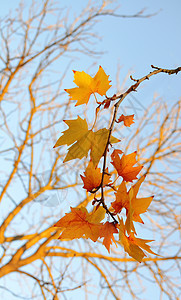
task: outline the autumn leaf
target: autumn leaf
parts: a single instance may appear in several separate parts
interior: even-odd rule
[[[130,125],[134,123],[134,119],[133,121],[134,117],[134,115],[135,114],[126,116],[122,114],[119,118],[118,121],[115,122],[119,123],[123,121],[125,126],[130,127]]]
[[[109,134],[109,130],[105,128],[104,128],[102,129],[101,129],[96,132],[94,132],[91,147],[91,151],[90,155],[92,159],[94,165],[98,164],[99,161],[103,155],[105,150],[108,139]],[[110,144],[116,143],[120,142],[120,140],[112,136],[110,138]]]
[[[116,244],[113,234],[116,233],[118,233],[118,231],[115,224],[113,223],[115,222],[106,222],[106,224],[105,222],[101,228],[100,233],[100,239],[101,237],[105,238],[103,240],[103,244],[106,248],[108,251],[109,253],[110,251],[110,246],[112,243],[112,241]]]
[[[89,212],[88,221],[92,223],[98,224],[104,219],[105,215],[105,209],[101,206],[96,207],[98,206],[96,206],[90,214]]]
[[[54,148],[65,144],[69,145],[73,144],[68,150],[68,152],[63,162],[71,161],[70,160],[78,158],[80,159],[87,155],[89,150],[91,150],[90,155],[94,165],[97,165],[100,159],[104,153],[109,133],[109,130],[105,128],[101,129],[96,132],[91,131],[93,130],[88,130],[88,126],[86,120],[82,119],[78,115],[78,118],[73,120],[67,120],[63,121],[70,127],[67,130],[63,131],[63,135],[59,138],[54,146]],[[111,137],[110,142],[114,143],[121,141],[111,135]]]
[[[133,223],[133,217],[134,211],[131,205],[130,204],[129,210],[127,212],[127,216],[125,224],[125,228],[128,234],[131,234],[129,233],[134,232],[136,235],[136,231]]]
[[[134,232],[134,228],[133,224],[131,225],[130,225],[132,221],[143,223],[144,223],[140,216],[140,214],[145,213],[150,204],[153,199],[153,196],[149,197],[139,198],[137,198],[137,196],[140,186],[144,180],[146,176],[142,176],[136,183],[136,184],[132,186],[128,192],[127,191],[125,182],[123,181],[116,192],[115,193],[116,199],[115,201],[111,203],[111,205],[114,209],[114,213],[119,213],[122,211],[122,207],[126,209],[127,219],[126,228],[129,233],[130,229],[128,228],[132,228]]]
[[[77,100],[76,106],[86,103],[87,104],[91,95],[92,94],[97,93],[101,95],[101,96],[106,95],[107,90],[111,87],[110,82],[108,79],[108,77],[104,71],[100,65],[98,72],[93,78],[89,75],[83,71],[82,72],[78,71],[73,71],[74,73],[74,82],[78,87],[73,88],[69,89],[65,89],[65,90],[70,96],[70,100]]]
[[[115,193],[116,199],[115,201],[111,203],[112,208],[113,206],[114,212],[115,214],[120,213],[124,207],[126,210],[126,214],[127,216],[125,226],[127,232],[130,233],[132,230],[135,234],[136,232],[133,223],[133,217],[134,211],[131,204],[131,193],[128,193],[127,190],[126,185],[124,181],[123,180],[118,189]]]
[[[125,226],[122,219],[119,219],[119,223],[120,222],[118,226],[119,230],[119,239],[121,243],[124,248],[125,252],[126,252],[132,257],[136,260],[141,263],[142,260],[146,255],[142,249],[143,249],[152,254],[158,255],[155,253],[151,250],[149,245],[146,244],[153,241],[154,240],[148,240],[137,238],[135,237],[134,233],[132,233],[128,236],[126,235],[126,231]]]
[[[67,144],[68,146],[72,144],[76,141],[79,140],[87,134],[88,130],[88,126],[86,120],[81,118],[80,119],[79,115],[77,119],[69,120],[64,120],[64,121],[69,127],[67,130],[63,131],[63,135],[59,138],[54,146],[54,148],[62,145]]]
[[[123,151],[119,149],[115,149],[112,153],[111,156],[112,160],[114,160],[118,157],[117,156],[119,157],[118,153],[119,154],[123,154]]]
[[[127,181],[131,182],[136,179],[138,178],[136,177],[143,167],[144,166],[139,166],[135,167],[133,166],[137,163],[136,158],[136,151],[130,154],[126,155],[123,154],[123,155],[120,160],[120,158],[118,152],[117,148],[116,150],[114,150],[111,156],[111,157],[113,161],[111,162],[117,171],[119,176],[122,176],[124,181],[129,182]]]
[[[116,198],[116,200],[115,201],[111,203],[111,205],[114,209],[114,213],[116,213],[116,214],[121,212],[123,207],[124,208],[129,209],[129,196],[127,191],[125,182],[123,180],[122,182],[119,186],[118,190],[115,192]]]
[[[149,243],[155,240],[149,240],[137,238],[132,234],[131,234],[129,238],[131,240],[140,247],[145,250],[149,253],[156,255],[159,255],[151,250],[149,245],[146,244]]]
[[[54,148],[63,145],[67,144],[68,146],[72,144],[73,144],[69,149],[67,155],[64,160],[64,162],[77,158],[81,159],[82,157],[87,156],[89,150],[90,150],[93,137],[93,132],[90,130],[88,130],[88,126],[86,120],[81,118],[78,115],[78,118],[73,120],[67,120],[63,121],[70,127],[67,130],[63,131],[63,135],[58,139],[54,147]]]
[[[99,222],[105,217],[105,210],[103,207],[99,206],[99,208],[94,210],[90,215],[85,207],[77,208],[72,208],[71,206],[71,212],[66,214],[66,215],[57,222],[54,226],[59,227],[64,230],[63,231],[59,238],[59,239],[64,240],[72,240],[78,238],[89,238],[93,241],[95,242],[98,238],[100,235],[100,231],[103,225],[103,224]]]
[[[129,191],[129,196],[131,199],[131,205],[134,212],[133,215],[133,221],[140,222],[140,223],[144,223],[140,216],[140,214],[145,213],[150,204],[153,199],[153,196],[149,197],[139,198],[136,197],[138,193],[140,186],[145,179],[146,176],[142,176],[136,183],[136,184],[131,187]],[[129,211],[129,208],[128,209]]]
[[[80,175],[84,183],[84,184],[83,188],[87,190],[87,191],[91,191],[99,186],[100,186],[102,179],[102,174],[100,168],[94,167],[93,163],[94,162],[90,161],[84,173],[85,177],[82,175]],[[104,174],[104,181],[103,186],[104,186],[110,183],[110,176],[112,175]],[[108,169],[106,169],[105,172],[108,173]]]

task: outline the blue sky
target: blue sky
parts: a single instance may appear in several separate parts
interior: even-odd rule
[[[133,14],[145,7],[145,14],[151,14],[158,13],[154,16],[146,19],[136,18],[138,19],[122,19],[111,17],[103,18],[96,27],[97,34],[101,36],[101,41],[96,45],[97,49],[105,52],[98,59],[86,58],[79,59],[73,63],[73,68],[77,70],[84,70],[90,67],[94,60],[95,64],[91,71],[95,72],[97,69],[96,65],[100,64],[111,77],[114,83],[118,66],[121,66],[120,73],[120,82],[123,80],[129,71],[137,78],[139,78],[151,71],[150,64],[165,68],[175,68],[181,64],[181,56],[180,52],[181,46],[180,32],[181,26],[181,20],[180,16],[181,8],[181,1],[177,0],[171,1],[137,1],[133,0],[131,1],[115,1],[119,8],[117,12],[121,14]],[[144,90],[137,93],[137,97],[143,102],[148,104],[152,99],[155,91],[162,97],[164,97],[164,101],[175,101],[178,97],[180,90],[180,75],[169,78],[164,74],[159,74],[156,79],[152,77],[150,81],[144,84]],[[82,5],[82,1],[75,2]],[[132,84],[128,80],[127,85]]]
[[[96,58],[77,55],[70,68],[70,83],[73,77],[71,69],[80,70],[88,70],[94,73],[97,71],[97,66],[101,65],[114,82],[118,66],[118,64],[121,68],[120,73],[120,83],[131,69],[133,75],[137,78],[141,77],[151,70],[150,64],[165,68],[174,68],[180,65],[181,61],[181,53],[180,55],[181,43],[180,35],[181,23],[180,13],[181,11],[181,1],[177,0],[170,1],[160,0],[145,1],[141,0],[120,1],[116,1],[110,1],[110,8],[117,7],[116,13],[123,14],[133,14],[145,8],[145,14],[151,14],[158,13],[154,16],[146,19],[141,18],[131,19],[116,18],[108,16],[103,18],[95,26],[95,31],[102,39],[92,46],[97,50],[105,52]],[[146,95],[149,102],[152,97],[155,90],[168,101],[170,97],[174,98],[177,97],[180,85],[180,78],[174,76],[171,78],[164,78],[168,75],[162,74],[156,78],[152,78],[144,90],[144,96]],[[63,8],[69,7],[69,19],[74,18],[81,8],[86,6],[87,1],[76,1],[69,0],[63,1]],[[0,15],[1,18],[8,13],[9,9],[13,11],[17,6],[18,1],[8,0],[10,1],[2,1]],[[102,3],[100,0],[95,3]],[[29,3],[27,0],[25,3]]]

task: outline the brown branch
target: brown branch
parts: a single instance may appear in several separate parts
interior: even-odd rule
[[[105,172],[106,166],[106,161],[107,157],[108,147],[110,144],[110,140],[111,136],[116,120],[118,109],[120,105],[123,101],[130,93],[135,92],[141,83],[146,80],[149,80],[150,77],[159,73],[165,73],[170,75],[175,74],[179,74],[177,73],[181,71],[181,67],[179,67],[175,69],[166,69],[155,67],[151,65],[152,68],[157,69],[139,79],[133,79],[132,75],[131,77],[130,75],[131,80],[136,81],[136,83],[130,86],[125,92],[120,95],[115,96],[114,94],[113,97],[107,97],[106,100],[111,100],[109,101],[120,99],[114,105],[114,110],[112,119],[111,124],[109,128],[109,133],[108,138],[103,157],[104,157],[102,172],[102,177],[101,184],[100,189],[101,187],[101,202],[107,213],[110,214],[114,221],[114,222],[118,223],[117,222],[114,216],[109,210],[105,204],[104,195],[104,187],[103,185]],[[104,100],[103,103],[105,103]]]

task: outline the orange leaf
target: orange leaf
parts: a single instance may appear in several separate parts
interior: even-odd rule
[[[114,209],[114,213],[120,213],[123,207],[127,209],[129,208],[129,196],[127,191],[125,182],[123,180],[122,182],[118,189],[115,193],[116,197],[116,200],[115,201],[111,203],[111,205]]]
[[[104,71],[100,65],[98,72],[93,78],[89,75],[83,71],[81,72],[77,71],[73,71],[74,73],[74,82],[78,87],[73,88],[69,89],[65,89],[65,90],[70,96],[70,100],[77,100],[76,106],[86,103],[87,104],[91,95],[91,94],[96,93],[100,94],[101,96],[106,95],[107,90],[111,87],[110,82],[108,79],[108,77]]]
[[[152,254],[158,255],[157,254],[153,252],[147,244],[148,243],[154,241],[152,240],[148,240],[137,238],[134,235],[134,233],[131,233],[128,237],[126,234],[125,226],[122,219],[119,219],[120,223],[118,226],[119,228],[119,238],[121,243],[124,248],[125,252],[126,252],[132,257],[136,260],[141,263],[142,259],[147,255],[143,252],[142,248],[143,249]]]
[[[115,222],[106,222],[101,228],[100,233],[100,237],[101,237],[105,238],[103,240],[103,244],[107,249],[109,253],[110,251],[110,245],[112,244],[112,240],[115,244],[116,243],[113,235],[114,233],[118,233],[118,231],[115,224],[113,223]]]
[[[125,126],[130,127],[130,125],[134,123],[134,119],[133,121],[134,117],[134,113],[133,115],[130,115],[126,116],[122,114],[119,118],[117,122],[118,123],[122,122],[123,121]]]
[[[112,161],[113,160],[117,159],[117,156],[119,159],[119,155],[117,154],[123,154],[123,151],[119,149],[116,149],[112,152],[111,157]]]
[[[92,191],[92,190],[97,188],[101,183],[102,178],[102,174],[100,170],[100,168],[94,167],[93,163],[94,162],[90,161],[84,173],[85,174],[85,178],[83,175],[80,175],[84,183],[84,184],[83,188],[87,190],[88,191]],[[110,175],[104,174],[104,182],[103,186],[104,186],[110,183]],[[108,169],[104,170],[107,172],[108,172]]]
[[[128,234],[131,234],[129,233],[134,232],[136,235],[136,231],[133,223],[133,216],[134,212],[131,205],[130,206],[130,207],[128,211],[127,212],[127,216],[125,224],[125,228]]]
[[[95,242],[98,238],[100,235],[100,231],[103,225],[99,222],[104,218],[105,214],[105,211],[103,207],[100,207],[96,210],[89,214],[87,211],[87,209],[83,207],[79,208],[72,208],[71,206],[71,212],[66,214],[63,218],[62,218],[53,226],[58,227],[59,227],[63,229],[63,231],[59,238],[60,239],[64,240],[65,239],[72,240],[76,238],[82,238],[80,237],[89,238]]]
[[[111,162],[117,171],[119,176],[122,176],[124,181],[129,182],[127,181],[131,182],[136,179],[138,178],[136,177],[143,167],[143,166],[132,167],[137,163],[135,156],[136,158],[136,151],[130,154],[126,155],[123,154],[123,155],[120,160],[120,158],[118,154],[118,150],[114,150],[112,156],[111,154],[111,158],[114,160]]]
[[[146,244],[149,243],[155,240],[149,240],[137,238],[134,236],[135,235],[131,233],[130,237],[128,238],[133,242],[140,247],[145,250],[149,253],[157,255],[159,254],[157,254],[151,250],[149,245]]]
[[[114,209],[114,213],[116,213],[116,214],[121,212],[122,208],[126,209],[127,220],[126,227],[128,233],[130,233],[130,227],[134,232],[134,227],[132,223],[132,221],[143,223],[142,218],[141,220],[140,214],[145,213],[150,204],[153,199],[153,196],[149,197],[139,198],[137,198],[137,196],[140,186],[144,180],[146,176],[142,176],[136,183],[136,184],[132,186],[128,192],[127,191],[125,182],[123,181],[116,192],[115,193],[116,197],[115,201],[111,203],[111,205]]]
[[[137,195],[139,190],[140,186],[144,180],[146,176],[142,176],[136,183],[136,184],[131,187],[129,191],[129,198],[130,196],[132,210],[134,211],[133,216],[133,221],[140,222],[140,223],[144,223],[141,218],[140,215],[140,214],[145,213],[150,204],[153,199],[153,196],[149,197],[140,198],[136,198]]]

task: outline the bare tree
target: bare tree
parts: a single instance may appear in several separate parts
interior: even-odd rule
[[[142,11],[132,16],[117,15],[115,11],[108,9],[104,0],[101,6],[91,3],[71,22],[68,17],[66,9],[61,9],[52,2],[48,1],[32,1],[28,7],[21,2],[16,16],[11,15],[1,20],[0,31],[1,43],[0,66],[1,70],[0,95],[1,180],[0,185],[1,216],[0,237],[1,247],[0,270],[2,298],[9,293],[11,297],[27,299],[51,299],[68,298],[71,291],[77,292],[88,300],[90,295],[98,299],[120,299],[130,295],[134,299],[143,299],[141,294],[152,282],[157,285],[161,296],[166,294],[169,299],[179,299],[180,247],[179,239],[180,219],[179,201],[180,191],[179,181],[180,161],[180,104],[179,100],[170,108],[160,99],[155,99],[152,104],[139,119],[139,124],[131,133],[123,129],[121,133],[126,137],[124,146],[126,150],[133,146],[137,148],[140,162],[144,164],[147,180],[144,186],[145,192],[157,195],[149,210],[146,233],[153,236],[157,242],[156,247],[161,257],[147,257],[141,266],[124,254],[121,246],[112,250],[112,255],[108,255],[100,246],[86,240],[63,242],[57,241],[60,231],[51,226],[66,212],[70,206],[89,206],[93,198],[81,189],[82,183],[79,176],[87,160],[72,162],[68,164],[63,164],[65,148],[54,150],[52,148],[61,130],[62,120],[74,116],[70,103],[63,91],[63,84],[73,56],[98,54],[92,43],[98,38],[93,34],[96,21],[104,16],[135,17],[143,17]],[[106,112],[106,116],[102,115],[102,120],[107,121],[112,112]],[[112,194],[107,191],[107,199],[111,201]]]

